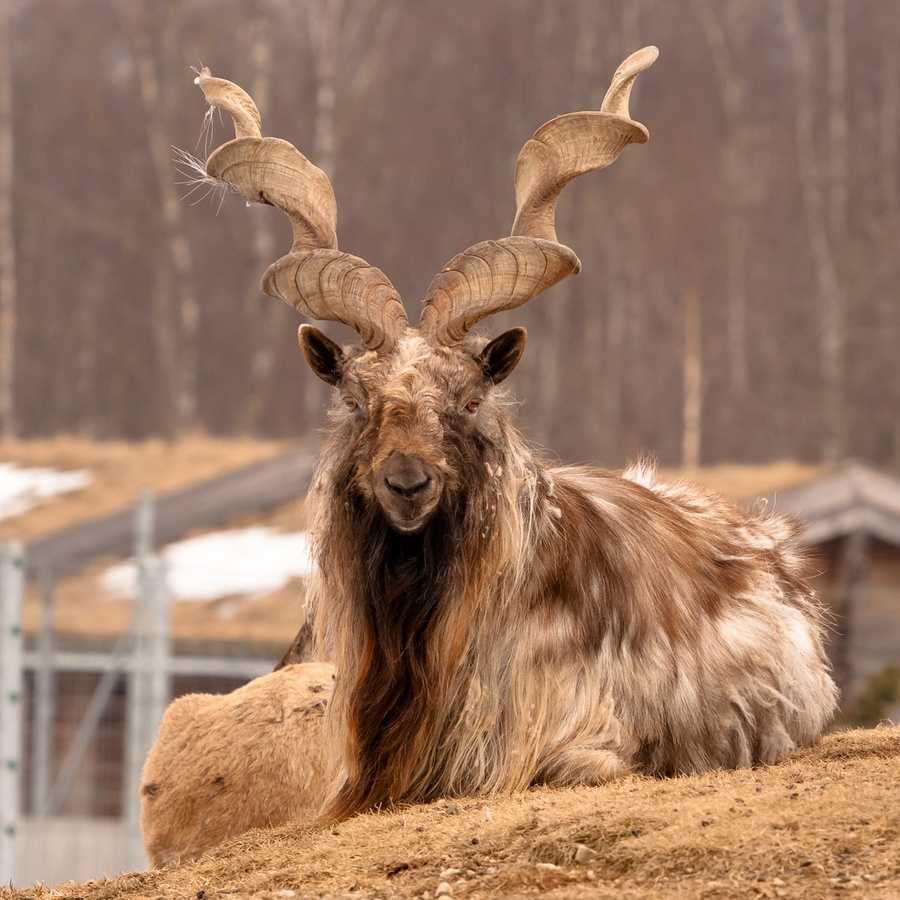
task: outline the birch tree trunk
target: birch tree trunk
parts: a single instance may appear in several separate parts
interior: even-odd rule
[[[827,0],[828,85],[829,182],[829,222],[833,242],[836,247],[840,247],[847,231],[849,192],[848,127],[847,110],[847,80],[846,15],[845,0]]]
[[[882,357],[885,361],[886,376],[884,380],[885,406],[888,419],[886,425],[889,460],[895,469],[900,471],[900,415],[896,414],[900,406],[900,361],[897,354],[897,348],[900,341],[900,305],[897,301],[895,285],[900,281],[900,262],[896,250],[900,245],[900,48],[893,33],[886,28],[883,39],[883,57],[881,73],[880,136],[879,144],[881,193],[885,203],[885,233],[882,269],[879,273],[878,304]]]
[[[540,374],[532,390],[539,442],[552,446],[559,443],[558,434],[566,435],[573,445],[587,448],[587,456],[611,465],[618,464],[623,442],[623,387],[625,375],[625,346],[630,304],[636,300],[629,272],[629,239],[635,233],[634,209],[628,204],[610,204],[604,209],[603,228],[598,228],[597,206],[584,183],[567,195],[557,213],[560,235],[597,235],[603,274],[602,287],[589,288],[585,281],[570,280],[554,288],[551,296],[538,300],[531,314],[541,323]],[[548,4],[539,27],[549,33],[566,30],[562,27],[569,15],[576,15],[569,95],[565,109],[599,109],[608,84],[610,60],[618,60],[622,47],[635,48],[640,3],[635,2],[618,12],[590,0],[582,0],[570,11]],[[581,405],[592,413],[573,418],[567,399],[573,386],[564,379],[577,375]],[[597,178],[599,188],[611,192],[611,172]],[[573,247],[580,254],[595,254],[594,246]]]
[[[683,370],[684,384],[682,448],[682,466],[686,469],[696,469],[700,466],[702,397],[702,330],[700,297],[696,290],[690,288],[685,295],[684,310],[684,320],[685,324]]]
[[[595,303],[587,303],[576,282],[554,289],[560,294],[538,299],[547,324],[541,330],[543,340],[541,373],[539,384],[543,431],[542,440],[552,447],[559,433],[591,447],[591,455],[606,461],[610,459],[617,432],[618,371],[615,365],[618,347],[611,347],[610,320],[616,320],[620,296],[615,272],[609,272],[609,280]],[[576,7],[577,27],[574,46],[570,96],[567,101],[567,109],[599,108],[603,93],[598,69],[602,68],[600,36],[610,30],[602,27],[603,7],[589,0],[581,0]],[[595,213],[584,200],[584,190],[574,190],[566,196],[562,222],[565,235],[590,233],[585,221]],[[573,418],[568,404],[560,401],[566,396],[565,376],[571,377],[571,361],[573,353],[580,360],[579,376],[585,408],[593,411],[599,407],[600,416],[590,415]],[[583,324],[573,330],[570,325],[573,319]],[[547,377],[547,363],[551,366],[552,377]]]
[[[278,335],[287,325],[288,306],[263,295],[258,286],[261,275],[276,258],[273,215],[271,209],[255,204],[246,209],[250,219],[251,243],[251,282],[247,290],[247,319],[251,335],[250,362],[245,399],[239,424],[241,432],[254,435],[260,431],[262,416],[273,392]],[[251,67],[249,91],[257,104],[265,123],[270,104],[272,79],[274,14],[272,0],[259,0],[253,5],[250,17],[250,43],[249,52]]]
[[[334,184],[336,164],[336,124],[338,53],[345,0],[310,0],[305,4],[308,31],[312,48],[316,82],[315,91],[315,133],[314,138],[315,154],[314,161]]]
[[[197,426],[197,401],[199,308],[192,275],[193,269],[191,249],[183,222],[182,209],[175,181],[170,138],[172,132],[164,105],[163,90],[154,58],[151,34],[159,37],[162,29],[177,28],[177,16],[174,9],[159,7],[152,2],[142,4],[136,14],[132,32],[147,139],[160,199],[160,210],[168,258],[169,279],[162,279],[155,294],[157,341],[166,380],[172,395],[175,434],[182,435]],[[168,46],[163,34],[162,47]]]
[[[312,52],[315,83],[314,155],[309,158],[325,173],[336,189],[338,144],[338,103],[339,89],[346,103],[352,102],[354,92],[361,93],[369,90],[379,58],[389,45],[390,27],[400,10],[398,0],[356,0],[352,5],[343,0],[306,0],[303,7],[306,13],[306,24]],[[305,405],[308,421],[315,422],[320,416],[323,396],[322,385],[314,378],[309,378]],[[353,60],[352,71],[341,71],[340,61],[342,56]]]
[[[16,310],[15,239],[13,229],[13,168],[12,73],[10,27],[11,21],[11,0],[0,0],[0,438],[10,438],[16,435],[14,389]]]
[[[609,288],[604,347],[605,374],[603,399],[605,442],[607,456],[602,461],[619,465],[623,459],[633,457],[635,448],[625,445],[625,380],[634,376],[627,370],[628,356],[626,346],[629,334],[639,313],[637,308],[644,303],[644,291],[634,275],[634,248],[642,246],[640,212],[634,203],[618,203],[613,207],[614,224],[608,235],[612,257],[608,257],[612,264]],[[619,47],[629,51],[640,46],[639,27],[642,3],[638,0],[622,5],[619,17],[619,30],[608,43],[613,58],[619,55]],[[602,91],[604,73],[597,71],[596,76],[597,88]]]
[[[728,368],[730,393],[728,409],[738,412],[746,401],[749,384],[749,360],[747,330],[747,274],[746,257],[753,200],[753,176],[751,169],[750,123],[747,84],[729,41],[729,35],[741,34],[740,21],[743,3],[712,4],[711,0],[692,0],[692,5],[702,27],[711,52],[727,135],[722,164],[724,236],[725,240]]]
[[[829,206],[822,185],[822,167],[817,151],[814,130],[815,87],[813,74],[811,50],[796,0],[782,0],[785,25],[794,63],[796,79],[796,101],[795,128],[798,164],[807,234],[817,286],[820,317],[820,352],[822,361],[824,434],[822,456],[826,461],[837,461],[845,452],[845,317],[844,303],[834,249],[828,228]]]

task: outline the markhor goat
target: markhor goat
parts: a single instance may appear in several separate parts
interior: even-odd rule
[[[300,326],[300,345],[313,371],[335,388],[331,427],[311,493],[316,574],[310,586],[319,650],[339,672],[326,718],[342,770],[324,817],[338,819],[383,803],[519,790],[535,782],[568,785],[602,782],[630,769],[661,775],[771,762],[817,739],[832,716],[837,696],[822,647],[822,612],[803,575],[795,525],[767,511],[746,512],[695,486],[659,483],[652,469],[640,465],[620,475],[594,469],[551,467],[536,456],[513,427],[500,385],[512,372],[525,348],[525,330],[513,329],[490,341],[469,334],[478,321],[495,312],[519,306],[581,267],[576,255],[556,239],[554,215],[558,193],[573,177],[612,163],[626,144],[646,141],[648,132],[627,111],[633,80],[656,59],[656,48],[644,48],[620,66],[599,112],[574,113],[547,122],[523,148],[516,170],[517,212],[511,237],[478,244],[453,259],[430,285],[418,330],[409,326],[399,295],[382,272],[336,248],[334,195],[324,174],[287,142],[261,136],[257,107],[241,89],[204,71],[198,80],[209,102],[233,114],[237,137],[209,156],[207,178],[286,211],[294,226],[293,250],[266,271],[262,288],[313,318],[343,321],[361,334],[361,344],[344,350],[311,325]]]

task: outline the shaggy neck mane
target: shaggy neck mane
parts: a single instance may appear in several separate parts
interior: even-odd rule
[[[334,486],[328,532],[321,544],[330,559],[322,559],[323,572],[343,570],[344,589],[329,599],[341,607],[352,598],[353,609],[343,608],[344,621],[351,621],[356,647],[336,647],[339,677],[348,679],[343,685],[348,779],[325,815],[339,820],[384,801],[407,795],[418,769],[434,753],[442,734],[462,712],[462,698],[453,696],[449,686],[464,657],[477,604],[483,592],[497,503],[496,490],[485,478],[447,496],[422,533],[404,536],[390,528],[377,505],[354,489],[351,478]],[[466,470],[488,472],[484,465]]]

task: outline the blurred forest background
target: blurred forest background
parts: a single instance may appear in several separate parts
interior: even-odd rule
[[[617,466],[645,450],[667,465],[855,458],[900,471],[900,2],[893,0],[188,0],[0,0],[0,424],[3,434],[34,437],[66,432],[101,439],[208,434],[296,437],[321,424],[327,389],[306,369],[296,345],[297,313],[258,291],[260,274],[291,245],[289,222],[279,211],[181,185],[173,147],[206,157],[200,134],[206,106],[191,68],[204,65],[247,88],[261,108],[264,133],[289,139],[331,176],[338,200],[340,245],[384,270],[405,299],[412,322],[432,276],[455,254],[478,241],[508,234],[514,214],[513,173],[518,151],[537,127],[557,114],[599,106],[614,69],[633,49],[656,43],[661,58],[637,81],[630,112],[651,131],[649,144],[629,147],[611,168],[575,181],[563,194],[556,219],[560,238],[578,253],[585,269],[524,308],[494,318],[490,331],[523,323],[530,331],[529,350],[511,383],[526,434],[564,459]],[[216,120],[212,147],[232,136],[231,123]]]

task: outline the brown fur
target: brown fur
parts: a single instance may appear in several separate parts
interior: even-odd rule
[[[630,769],[665,775],[771,762],[818,738],[832,715],[837,697],[822,647],[822,613],[803,576],[796,526],[765,510],[747,512],[695,487],[658,484],[653,472],[638,467],[623,474],[548,466],[529,450],[511,424],[502,395],[486,374],[484,341],[472,339],[460,349],[430,348],[412,331],[390,355],[347,351],[327,369],[339,372],[331,432],[311,494],[318,570],[310,587],[320,653],[335,661],[339,675],[326,720],[344,765],[341,787],[326,807],[325,818],[340,818],[382,803],[523,789],[535,781],[568,784],[600,782]],[[414,501],[382,500],[383,461],[393,450],[425,460],[440,499],[424,526],[406,529],[417,514]]]
[[[335,661],[338,675],[325,723],[343,766],[324,818],[341,818],[382,803],[521,789],[536,781],[569,784],[598,782],[634,767],[656,775],[769,762],[819,737],[837,702],[822,646],[822,613],[805,582],[793,524],[762,511],[746,513],[700,490],[657,483],[654,473],[637,468],[623,474],[552,467],[532,454],[512,425],[497,387],[514,369],[525,347],[525,330],[511,329],[490,342],[471,337],[473,325],[494,312],[517,307],[581,267],[574,252],[558,243],[553,220],[559,192],[573,177],[611,164],[627,143],[646,141],[648,131],[627,114],[631,85],[659,53],[649,46],[628,57],[616,72],[600,113],[562,116],[544,125],[524,147],[516,171],[517,211],[511,238],[479,243],[453,258],[429,287],[419,330],[411,329],[398,295],[380,271],[336,249],[336,209],[327,178],[289,144],[262,140],[257,110],[243,91],[203,70],[198,81],[211,103],[232,113],[238,140],[211,155],[206,171],[250,199],[276,203],[290,216],[294,230],[292,250],[267,270],[262,288],[314,318],[342,321],[360,333],[362,345],[344,351],[312,325],[300,326],[300,347],[313,370],[336,389],[332,428],[311,493],[316,570],[309,591],[320,657]],[[283,661],[304,652],[302,634]]]
[[[148,858],[155,867],[196,858],[222,841],[256,827],[267,827],[314,818],[326,794],[327,762],[322,730],[322,716],[331,691],[333,669],[323,663],[292,665],[253,681],[228,695],[192,694],[180,697],[168,707],[144,767],[141,790],[141,828]]]

